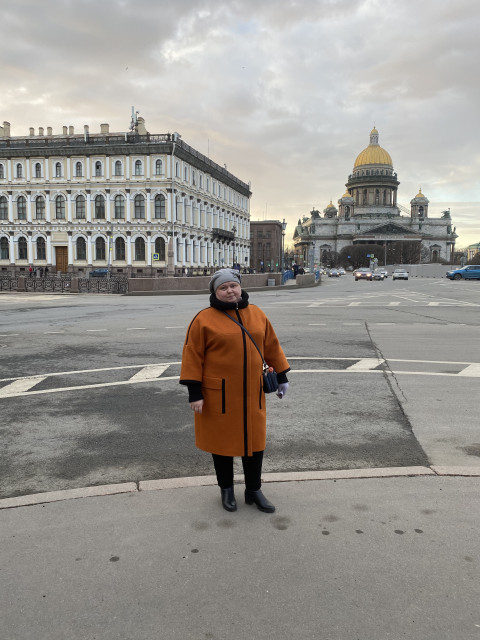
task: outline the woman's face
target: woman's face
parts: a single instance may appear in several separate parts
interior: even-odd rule
[[[234,281],[231,281],[220,284],[216,289],[215,294],[218,299],[223,302],[238,302],[241,298],[241,287],[239,283]]]

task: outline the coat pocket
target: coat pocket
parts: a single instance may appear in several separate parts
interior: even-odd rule
[[[221,413],[224,414],[226,413],[225,381],[226,379],[209,377],[204,377],[202,380],[202,387],[206,392],[207,397],[209,396],[211,391],[215,392],[217,391],[221,392]],[[211,395],[214,397],[217,395],[215,393]]]

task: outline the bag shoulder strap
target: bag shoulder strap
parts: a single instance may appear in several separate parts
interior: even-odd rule
[[[248,335],[258,352],[259,353],[263,363],[264,368],[268,368],[268,366],[265,361],[263,355],[255,341],[249,331],[240,323],[231,316],[225,311],[221,310],[230,320],[239,326],[242,330],[244,332]]]

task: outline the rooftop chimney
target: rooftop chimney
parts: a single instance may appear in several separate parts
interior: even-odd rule
[[[52,127],[47,127],[47,134],[48,136],[52,136]]]
[[[6,121],[4,121],[3,124],[4,136],[6,137],[10,137],[10,123]]]
[[[74,128],[73,126],[69,126],[69,135],[74,135]]]
[[[101,134],[108,134],[109,132],[109,124],[101,124],[100,126],[101,130]]]
[[[29,130],[29,134],[32,138],[35,135],[35,131],[33,127],[30,127]]]
[[[43,136],[44,134],[44,129],[43,127],[39,127],[39,136]]]
[[[67,130],[68,132],[67,126],[63,126],[63,135],[67,135]]]

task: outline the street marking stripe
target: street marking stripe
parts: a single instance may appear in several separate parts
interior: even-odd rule
[[[43,374],[46,377],[72,375],[87,373],[94,373],[104,371],[112,371],[128,369],[139,369],[150,366],[159,366],[165,364],[166,366],[182,364],[178,360],[177,362],[161,363],[134,365],[130,365],[115,367],[110,367],[93,369],[83,370],[77,370],[62,372],[58,372]],[[18,377],[13,377],[2,379],[0,379],[0,382],[4,382],[16,380],[26,380],[40,376],[20,376]],[[461,363],[465,365],[470,363]],[[354,360],[357,358],[352,358],[350,359]]]
[[[163,365],[153,365],[147,366],[142,369],[136,373],[130,378],[130,382],[140,382],[155,379],[162,375],[169,366],[167,363]]]
[[[365,358],[360,360],[356,363],[347,368],[346,371],[351,372],[356,371],[360,372],[365,371],[370,371],[377,368],[380,365],[385,362],[377,358]]]
[[[471,364],[467,367],[458,373],[457,375],[461,376],[470,377],[480,377],[480,364],[476,363],[478,364]]]
[[[106,329],[92,329],[88,330],[85,331],[89,332],[105,332],[108,330]]]
[[[47,378],[49,376],[36,376],[25,379],[18,379],[6,386],[0,389],[0,397],[15,397],[21,395]]]

